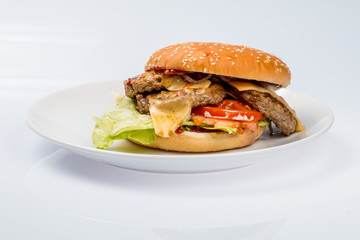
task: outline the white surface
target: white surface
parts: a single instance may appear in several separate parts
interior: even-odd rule
[[[296,239],[360,239],[360,199],[359,184],[360,180],[360,156],[357,121],[360,117],[358,107],[360,100],[358,92],[360,71],[359,64],[360,21],[358,13],[359,3],[355,1],[225,1],[218,2],[200,1],[164,2],[158,1],[39,1],[6,1],[0,5],[0,108],[2,112],[0,120],[0,239],[156,239],[198,239],[274,239],[279,240]],[[112,80],[135,75],[141,71],[148,57],[154,50],[171,43],[191,40],[218,41],[250,45],[276,54],[286,62],[292,71],[292,82],[290,88],[321,100],[333,110],[335,117],[334,125],[327,133],[308,144],[268,155],[261,164],[224,172],[197,174],[165,174],[145,173],[116,168],[82,158],[66,151],[33,133],[25,124],[24,113],[30,103],[56,90],[86,82]]]
[[[245,148],[211,153],[204,153],[196,154],[169,152],[142,147],[125,140],[118,141],[107,150],[93,149],[91,138],[94,127],[94,122],[90,120],[95,116],[101,117],[106,111],[115,107],[115,103],[109,103],[111,99],[110,95],[111,91],[119,90],[119,79],[114,81],[100,82],[72,87],[50,94],[31,105],[27,111],[25,117],[28,124],[36,133],[79,155],[115,166],[131,169],[155,172],[174,173],[206,172],[233,169],[251,165],[263,161],[265,155],[275,151],[279,151],[305,143],[322,134],[329,129],[333,122],[333,114],[327,106],[314,98],[292,90],[284,89],[279,90],[278,94],[284,98],[292,108],[296,109],[298,116],[306,127],[306,131],[295,133],[286,138],[276,130],[271,137],[267,130],[257,142]]]

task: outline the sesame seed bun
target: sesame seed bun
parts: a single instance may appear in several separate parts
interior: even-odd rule
[[[272,54],[252,48],[244,46],[219,43],[192,42],[177,44],[166,47],[155,52],[150,58],[145,66],[145,70],[172,69],[183,71],[199,72],[226,76],[252,80],[256,80],[271,83],[285,87],[290,84],[291,72],[285,63],[277,57]]]
[[[148,147],[155,148],[172,151],[187,152],[209,152],[218,151],[237,148],[244,147],[250,145],[256,141],[262,134],[265,128],[266,127],[259,127],[257,131],[252,131],[245,129],[242,134],[214,133],[206,133],[188,132],[184,132],[179,134],[175,133],[168,138],[165,138],[157,136],[156,140],[150,144],[146,145],[139,143],[135,141],[130,140],[137,144]]]

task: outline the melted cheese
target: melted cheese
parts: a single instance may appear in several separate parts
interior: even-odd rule
[[[192,102],[191,98],[183,96],[173,97],[175,98],[163,99],[149,98],[150,107],[149,108],[150,112],[154,125],[155,132],[158,136],[165,137],[169,137],[179,127],[186,121],[190,119],[191,110]],[[163,76],[162,80],[162,84],[167,90],[172,91],[178,91],[183,90],[188,93],[192,89],[206,89],[211,85],[211,81],[207,80],[197,83],[189,83],[179,76]]]
[[[184,80],[181,76],[173,75],[174,76],[163,75],[161,83],[167,90],[172,91],[178,91],[184,88],[188,83],[188,82]]]
[[[189,83],[186,87],[186,88],[191,89],[204,89],[208,88],[211,84],[211,81],[209,80],[205,80],[197,83]]]
[[[249,82],[241,81],[229,81],[228,83],[239,91],[243,91],[254,90],[260,92],[268,93],[269,94],[280,102],[283,106],[287,108],[296,120],[297,122],[295,131],[297,132],[305,130],[305,126],[303,126],[301,122],[297,117],[295,111],[289,106],[285,100],[274,92],[260,86],[253,84]]]
[[[210,80],[206,80],[196,83],[190,83],[185,80],[180,76],[175,75],[171,76],[167,75],[163,75],[161,83],[167,90],[172,91],[179,91],[183,89],[204,89],[208,88],[211,84],[211,82]]]
[[[167,99],[166,100],[162,99],[150,98],[149,100],[150,106],[149,110],[153,121],[155,132],[158,136],[164,137],[168,137],[179,127],[186,121],[189,120],[191,111],[191,100],[183,96]]]

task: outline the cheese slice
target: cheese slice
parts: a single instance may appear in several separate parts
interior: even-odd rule
[[[184,80],[181,76],[175,75],[171,76],[167,75],[163,75],[161,83],[167,90],[172,91],[178,91],[183,89],[188,83],[188,82]]]
[[[149,107],[151,117],[153,121],[155,132],[158,136],[165,137],[170,137],[175,130],[179,127],[186,121],[190,119],[191,109],[191,99],[184,96],[179,96],[174,98],[164,99],[149,98],[150,108]]]
[[[205,80],[200,82],[195,83],[191,83],[187,84],[188,85],[184,88],[191,89],[204,89],[208,88],[211,84],[211,81],[209,80]]]
[[[172,76],[164,75],[162,78],[161,84],[168,90],[171,91],[179,91],[185,89],[185,90],[198,89],[204,89],[208,88],[211,84],[211,81],[209,80],[205,80],[200,82],[194,83],[190,83],[185,80],[180,76],[176,75]]]
[[[303,126],[301,122],[297,117],[295,112],[287,103],[284,99],[275,93],[275,92],[262,87],[249,82],[243,81],[229,81],[228,83],[239,91],[243,91],[254,90],[260,92],[268,93],[269,94],[276,99],[286,108],[287,108],[296,120],[297,122],[296,126],[295,131],[298,132],[305,130],[305,126]]]

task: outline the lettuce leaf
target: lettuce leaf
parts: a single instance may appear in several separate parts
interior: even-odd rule
[[[189,131],[192,126],[195,126],[210,130],[221,130],[230,134],[234,134],[238,131],[237,130],[236,128],[227,127],[217,126],[217,127],[209,125],[201,125],[199,126],[195,125],[193,121],[188,121],[184,122],[181,128],[186,131]]]
[[[265,127],[271,125],[271,121],[270,118],[266,117],[261,118],[258,122],[258,126],[261,127]]]
[[[270,132],[269,134],[272,135],[273,133],[272,123],[270,118],[266,117],[261,118],[258,122],[258,126],[263,127],[264,127],[268,128]]]
[[[237,129],[235,128],[218,126],[216,127],[209,125],[201,125],[199,126],[195,125],[193,121],[186,121],[182,126],[181,128],[186,131],[190,131],[191,127],[197,126],[205,129],[214,130],[221,130],[230,134],[235,134],[237,131]],[[272,132],[271,124],[271,120],[267,117],[262,117],[258,122],[258,126],[261,127],[265,127],[269,126],[269,127]]]
[[[95,117],[93,118],[96,123],[92,136],[93,142],[95,148],[104,149],[112,145],[114,140],[123,139],[131,139],[144,144],[149,144],[155,140],[156,136],[152,120],[150,115],[141,114],[136,110],[134,101],[122,95],[122,94],[113,92],[112,95],[116,104],[115,108],[105,113],[102,118]]]

